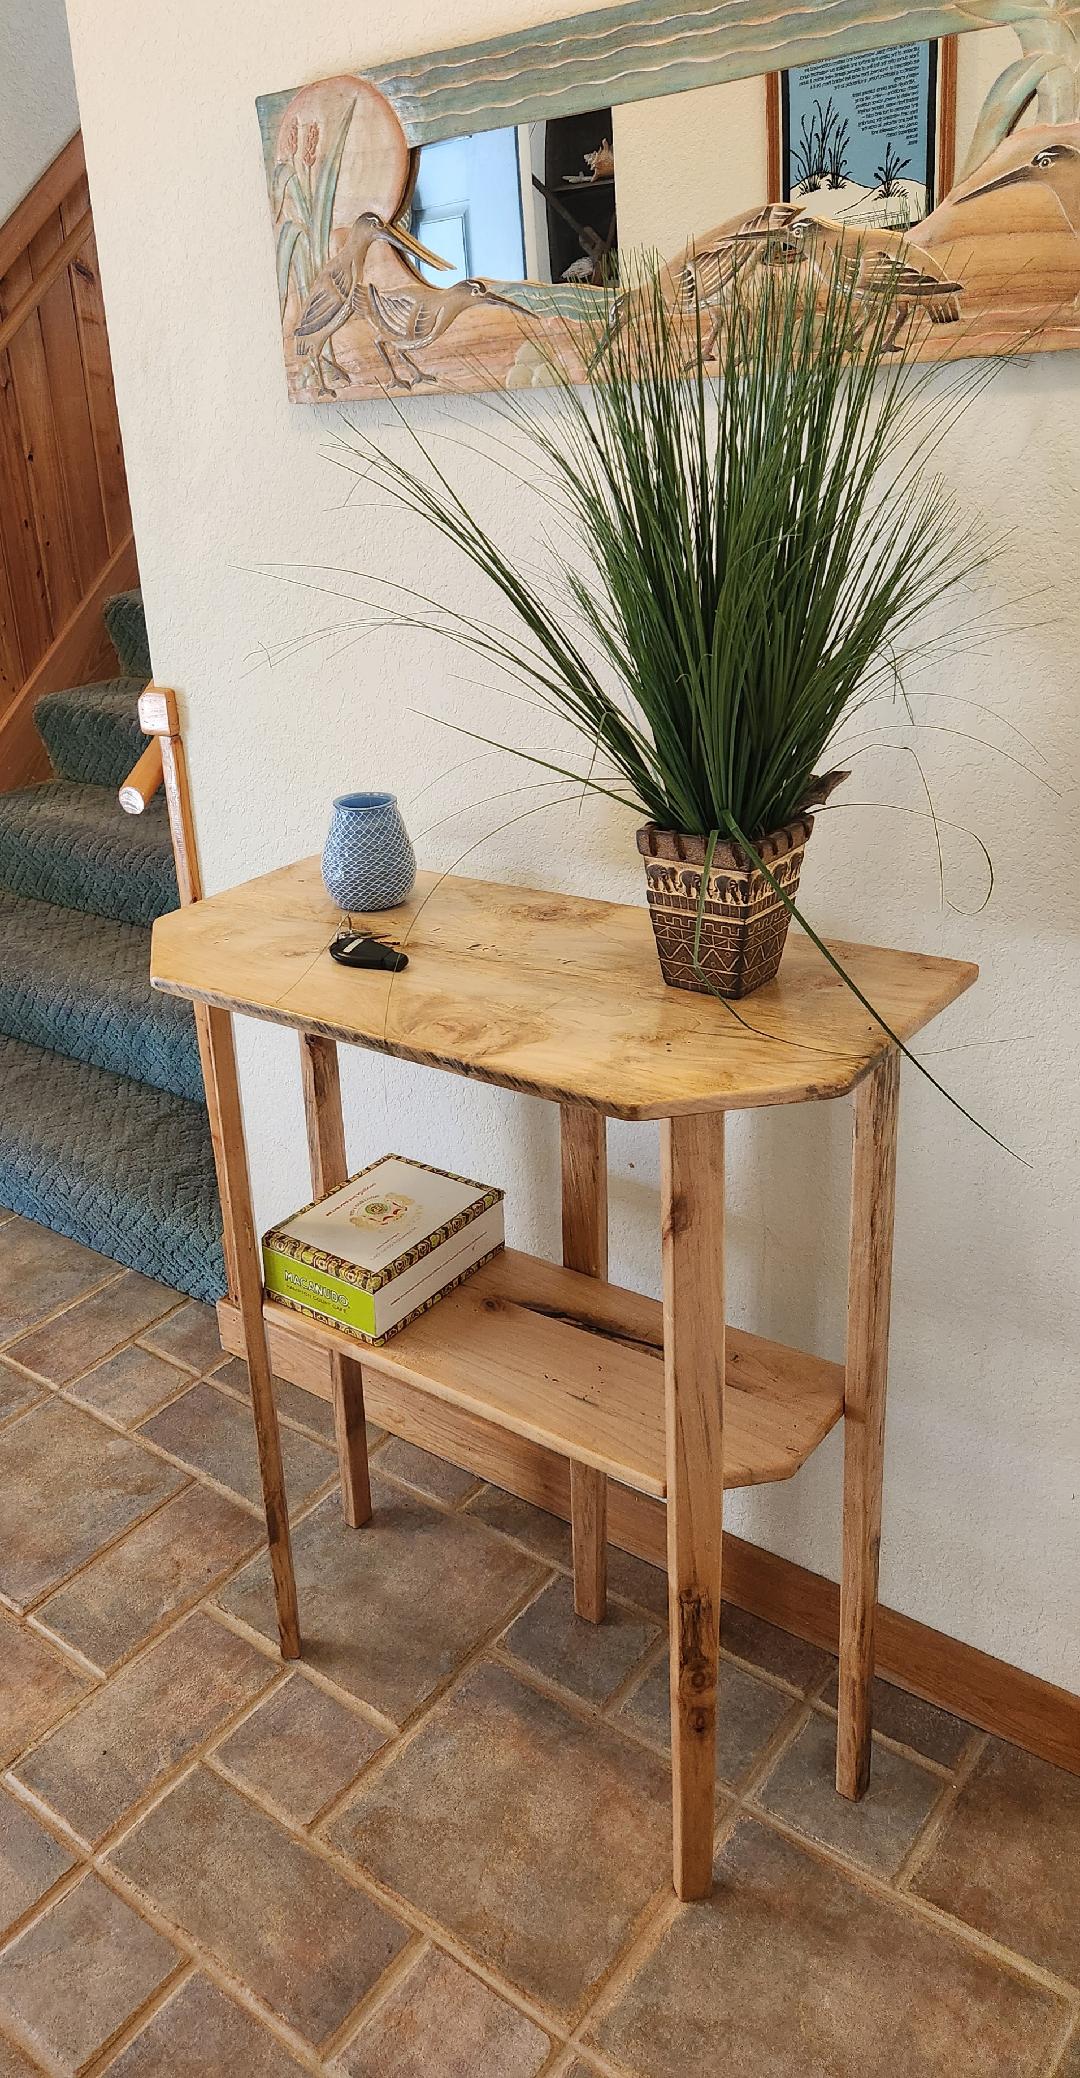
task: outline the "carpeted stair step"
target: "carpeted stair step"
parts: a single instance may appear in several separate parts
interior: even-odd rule
[[[140,680],[140,690],[152,676],[141,590],[136,589],[112,596],[105,604],[103,614],[107,629],[117,654],[122,672]]]
[[[144,1085],[8,1038],[0,1038],[0,1204],[198,1299],[212,1301],[223,1294],[225,1283],[220,1244],[220,1215],[208,1121],[203,1108]]]
[[[60,782],[0,794],[0,889],[25,898],[127,922],[147,924],[179,903],[164,799],[155,800],[141,817],[125,816],[112,789]]]
[[[34,721],[47,748],[54,771],[61,778],[116,790],[121,786],[149,742],[138,725],[137,704],[144,682],[134,678],[122,678],[51,693],[38,701],[34,709]]]
[[[191,1005],[152,990],[149,983],[150,933],[147,928],[22,899],[0,892],[0,1033],[137,1080],[193,1103],[202,1103],[204,1093]]]

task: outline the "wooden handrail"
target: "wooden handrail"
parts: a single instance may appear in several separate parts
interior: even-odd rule
[[[181,907],[201,899],[202,890],[185,756],[180,730],[178,705],[174,690],[151,683],[145,689],[138,702],[139,721],[144,733],[156,740],[161,757]]]
[[[134,815],[142,814],[163,783],[163,759],[160,737],[154,736],[119,790],[119,804],[126,813]]]
[[[88,241],[94,231],[92,213],[88,209],[34,278],[30,286],[0,325],[0,352],[4,351],[36,309],[52,285],[68,267],[75,256]]]

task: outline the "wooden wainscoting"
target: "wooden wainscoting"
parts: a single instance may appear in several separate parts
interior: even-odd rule
[[[138,581],[127,490],[81,136],[75,136],[0,230],[0,791],[22,784],[47,772],[47,761],[32,724],[32,704],[42,693],[116,670],[100,615],[103,598]]]

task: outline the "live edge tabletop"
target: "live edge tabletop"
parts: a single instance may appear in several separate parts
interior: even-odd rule
[[[324,891],[317,858],[263,876],[159,919],[153,927],[151,978],[164,991],[567,1104],[585,1105],[612,1117],[637,1120],[835,1097],[851,1090],[890,1046],[885,1034],[805,935],[793,929],[778,978],[738,1006],[670,988],[661,980],[647,909],[423,872],[409,901],[388,912],[350,918],[353,926],[387,936],[407,949],[410,965],[400,973],[342,968],[328,956],[341,916]],[[975,965],[917,954],[840,943],[832,948],[860,989],[900,1039],[908,1040],[976,981]]]

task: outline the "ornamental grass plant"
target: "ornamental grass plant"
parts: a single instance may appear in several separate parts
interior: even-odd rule
[[[435,449],[400,412],[404,454],[352,424],[344,435],[367,482],[431,526],[489,582],[500,615],[483,622],[397,582],[383,624],[433,629],[497,667],[507,686],[573,726],[583,742],[578,762],[519,752],[540,768],[631,807],[662,829],[707,838],[706,875],[718,839],[734,840],[759,868],[758,842],[823,797],[822,776],[839,731],[883,691],[904,697],[904,670],[943,642],[933,609],[988,561],[989,545],[932,465],[940,443],[995,370],[987,361],[928,367],[895,341],[903,262],[866,267],[847,241],[808,252],[781,238],[751,244],[707,309],[653,259],[629,286],[601,294],[592,320],[565,322],[565,352],[550,355],[545,391],[505,391],[487,400],[498,426],[483,452],[513,482],[539,484],[558,525],[544,528],[539,565],[524,567],[460,495]],[[804,915],[783,898],[833,966],[837,964]],[[475,731],[478,740],[504,751],[518,748]]]

